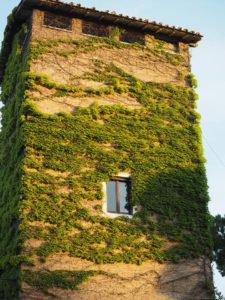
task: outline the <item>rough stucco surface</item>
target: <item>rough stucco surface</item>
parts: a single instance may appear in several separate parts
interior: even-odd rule
[[[138,109],[142,108],[141,104],[136,101],[127,94],[119,95],[111,95],[103,96],[99,99],[100,98],[90,97],[76,98],[67,96],[63,97],[54,97],[54,90],[52,90],[53,94],[52,94],[47,98],[41,94],[35,93],[30,94],[34,97],[38,98],[37,106],[43,113],[53,114],[61,112],[65,112],[72,113],[78,107],[88,107],[96,103],[100,105],[114,105],[119,103],[126,106],[126,107],[134,109]]]
[[[126,72],[145,82],[151,81],[181,85],[185,85],[185,82],[180,82],[178,75],[178,67],[165,62],[152,61],[151,59],[144,57],[147,53],[141,49],[108,49],[104,48],[93,52],[76,54],[76,58],[72,55],[67,57],[59,57],[56,53],[48,54],[45,58],[44,56],[42,62],[43,64],[41,68],[37,63],[35,66],[36,71],[41,71],[53,76],[53,79],[57,80],[58,72],[63,72],[63,77],[60,81],[65,84],[68,77],[75,76],[80,76],[87,72],[93,63],[92,59],[100,60],[107,63],[113,63],[117,66],[122,68]],[[61,50],[69,50],[67,45],[66,49],[62,47]],[[184,67],[180,67],[182,70],[187,72]],[[53,68],[57,72],[57,73],[53,72]],[[48,70],[50,66],[52,69]],[[44,64],[45,60],[47,64]]]
[[[177,264],[161,264],[154,262],[144,262],[141,266],[124,264],[122,263],[97,265],[91,262],[76,258],[72,258],[64,254],[65,255],[55,255],[49,258],[47,262],[42,264],[37,261],[34,270],[43,270],[47,271],[64,270],[99,270],[107,272],[107,275],[97,275],[88,279],[80,285],[78,290],[74,291],[54,288],[48,290],[59,298],[56,299],[67,299],[72,300],[76,299],[83,300],[111,299],[144,300],[191,300],[195,299],[202,300],[210,299],[205,290],[205,284],[206,278],[211,278],[210,262],[204,258],[190,260]],[[34,288],[24,284],[21,299],[25,300],[32,299],[51,299],[50,296],[44,294]]]
[[[66,84],[69,86],[81,86],[87,88],[99,88],[104,87],[104,84],[88,80],[75,80],[72,78],[81,76],[88,72],[94,72],[94,60],[100,60],[109,65],[112,63],[126,72],[144,82],[148,82],[150,81],[162,83],[169,83],[184,86],[187,82],[179,80],[179,72],[176,67],[168,63],[163,63],[155,62],[145,58],[143,58],[145,54],[143,50],[131,49],[99,49],[93,52],[80,53],[66,57],[62,57],[55,52],[43,55],[41,60],[33,61],[31,65],[31,71],[40,74],[47,75],[51,81],[62,84]],[[54,97],[54,89],[50,89],[36,91],[32,96],[32,98],[36,98],[38,108],[47,113],[68,112],[73,112],[77,106],[86,107],[91,105],[96,102],[100,105],[109,105],[120,104],[133,109],[141,108],[141,105],[134,99],[125,94],[115,96],[113,95],[102,96],[100,99],[93,96],[88,98],[61,97]],[[70,46],[63,44],[60,47],[61,51],[70,50]],[[188,70],[183,67],[180,67],[182,72],[188,73]]]
[[[211,269],[209,260],[203,258],[184,261],[177,264],[161,264],[151,261],[144,263],[140,266],[120,263],[110,264],[99,264],[71,257],[65,254],[50,256],[44,264],[34,258],[36,264],[31,270],[53,271],[58,270],[100,270],[108,273],[94,276],[79,285],[79,289],[74,291],[57,288],[52,288],[48,290],[59,299],[76,300],[150,300],[204,300],[209,299],[205,285],[207,280],[211,282]],[[100,83],[88,80],[84,81],[75,81],[71,78],[82,75],[86,72],[90,72],[94,70],[93,59],[100,59],[108,64],[113,63],[129,74],[145,82],[152,81],[163,83],[169,83],[182,86],[186,85],[185,81],[178,78],[179,70],[188,75],[189,66],[178,67],[164,62],[155,62],[149,59],[143,58],[145,54],[141,49],[99,49],[93,52],[80,53],[75,56],[62,57],[55,52],[43,55],[41,59],[31,62],[31,72],[47,75],[52,82],[74,86],[79,85],[92,88],[105,87]],[[54,97],[55,90],[41,87],[34,91],[30,91],[30,95],[34,98],[39,109],[44,113],[53,114],[60,112],[72,112],[79,106],[87,107],[96,102],[101,105],[107,105],[120,104],[133,109],[138,109],[142,107],[137,101],[126,94],[95,97],[74,98],[69,96],[61,97]],[[73,33],[40,27],[43,13],[36,10],[33,17],[33,39],[51,39],[53,35],[57,38],[85,38],[80,34],[81,28],[81,20],[73,20]],[[23,283],[20,299],[25,300],[53,299],[47,295],[36,288]],[[31,248],[39,247],[42,241],[33,239],[27,242],[26,247]],[[62,51],[71,49],[69,45],[65,46],[60,45]],[[149,43],[153,42],[150,38]]]

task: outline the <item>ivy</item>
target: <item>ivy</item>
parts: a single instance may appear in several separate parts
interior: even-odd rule
[[[62,270],[49,272],[42,271],[38,271],[24,270],[22,274],[22,278],[25,282],[31,286],[38,287],[41,291],[50,296],[55,296],[49,292],[49,289],[53,287],[58,287],[58,288],[75,290],[78,289],[79,284],[83,282],[85,280],[89,278],[89,277],[99,273],[100,272],[94,271],[60,271]]]
[[[181,54],[177,53],[171,53],[163,48],[164,42],[160,40],[155,39],[155,43],[154,47],[145,46],[138,43],[123,43],[113,38],[119,32],[115,29],[115,33],[113,33],[111,38],[103,37],[91,37],[87,39],[67,40],[68,39],[50,40],[46,41],[38,40],[33,40],[31,47],[31,59],[40,59],[42,55],[56,52],[60,56],[64,57],[68,57],[72,55],[76,55],[80,53],[86,53],[93,52],[99,49],[126,49],[143,50],[143,59],[149,59],[153,61],[164,62],[169,63],[176,66],[187,66],[184,58]],[[61,45],[59,44],[68,46],[73,49],[67,50],[62,50],[59,46]]]
[[[152,50],[140,45],[124,44],[109,38],[94,38],[70,41],[63,40],[34,42],[28,58],[21,59],[21,32],[15,36],[11,53],[5,70],[1,98],[4,103],[0,150],[1,158],[0,187],[1,220],[0,237],[0,296],[4,299],[16,299],[20,286],[21,263],[26,266],[34,263],[32,259],[36,255],[42,262],[55,253],[64,253],[100,264],[101,263],[120,263],[140,264],[148,260],[177,262],[183,259],[211,255],[211,238],[209,230],[208,198],[207,187],[199,126],[199,117],[195,110],[197,97],[191,86],[182,87],[152,82],[144,82],[127,73],[123,69],[99,60],[93,60],[94,69],[79,78],[104,83],[102,88],[88,88],[55,82],[44,74],[37,74],[29,71],[29,64],[43,55],[53,52],[63,56],[76,55],[80,52],[94,51],[100,47],[112,49],[132,47],[145,50],[150,57],[174,64],[164,51],[162,43]],[[86,108],[78,107],[73,114],[63,113],[56,115],[45,114],[39,111],[36,104],[39,99],[31,97],[29,92],[37,89],[41,86],[49,89],[56,98],[70,96],[81,99],[87,96],[95,98],[104,95],[127,94],[142,105],[140,109],[130,109],[121,105],[103,106],[96,104]],[[102,182],[106,182],[119,172],[128,172],[132,174],[132,205],[138,207],[138,211],[132,219],[124,217],[112,219],[105,217],[102,212]],[[24,270],[21,279],[30,285],[40,287],[46,294],[53,285],[62,288],[76,289],[81,282],[98,273],[94,271],[57,271],[51,272]],[[37,248],[25,247],[25,242],[31,239],[42,241]],[[72,46],[67,52],[61,52],[58,46],[62,43]],[[183,64],[183,58],[177,58],[176,63]],[[111,145],[110,149],[105,145]]]
[[[24,32],[24,28],[14,37],[12,45],[12,50],[8,60],[2,85],[1,101],[6,105],[2,109],[2,129],[0,137],[0,208],[0,217],[1,221],[0,232],[0,251],[1,255],[0,262],[0,299],[17,299],[19,287],[19,268],[21,263],[30,261],[25,255],[21,254],[21,247],[22,243],[19,228],[19,205],[23,159],[24,155],[23,152],[24,142],[22,128],[22,118],[21,120],[22,103],[24,95],[24,81],[21,74],[27,70],[27,64],[21,58],[21,43]]]
[[[218,270],[219,270],[222,276],[225,276],[225,229],[225,217],[220,215],[216,215],[212,220],[212,233],[214,244],[214,261],[216,262]]]
[[[194,88],[197,88],[198,86],[198,84],[194,74],[190,73],[191,74],[187,75],[187,80],[190,86]]]

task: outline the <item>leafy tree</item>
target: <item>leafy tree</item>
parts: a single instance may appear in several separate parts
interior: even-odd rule
[[[214,259],[217,265],[217,267],[220,272],[222,276],[225,276],[225,215],[223,218],[221,215],[217,215],[213,220],[213,229],[214,251]]]
[[[224,295],[223,297],[222,293],[220,293],[216,288],[215,290],[215,300],[225,300]]]

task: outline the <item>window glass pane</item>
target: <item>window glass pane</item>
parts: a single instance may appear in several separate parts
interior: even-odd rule
[[[114,181],[109,181],[107,184],[107,211],[110,212],[116,212],[116,182]]]
[[[119,188],[120,204],[120,212],[123,213],[129,213],[129,204],[128,200],[129,202],[128,195],[128,184],[129,183],[120,181],[119,184]]]

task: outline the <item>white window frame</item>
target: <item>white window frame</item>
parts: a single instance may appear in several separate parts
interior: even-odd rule
[[[107,209],[107,182],[103,182],[102,184],[103,194],[103,214],[108,217],[113,218],[124,216],[130,218],[132,218],[135,213],[137,212],[137,208],[136,207],[132,207],[133,214],[114,213],[108,212]],[[121,172],[117,174],[116,177],[120,177],[126,179],[131,177],[131,174],[122,172]]]

